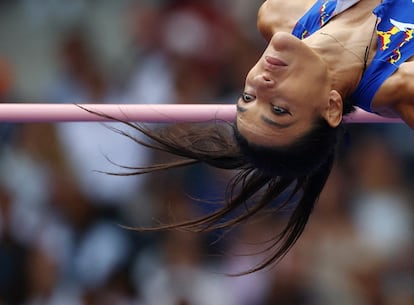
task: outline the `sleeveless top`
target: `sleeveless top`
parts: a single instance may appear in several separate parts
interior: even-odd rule
[[[387,78],[393,74],[401,64],[414,55],[414,0],[383,0],[383,2],[372,11],[379,19],[376,31],[378,44],[376,53],[370,65],[365,71],[359,84],[355,91],[350,98],[356,106],[371,112],[371,103],[376,93]],[[332,18],[360,1],[361,0],[318,0],[313,6],[297,23],[292,33],[294,35],[300,39],[304,39],[324,26]]]

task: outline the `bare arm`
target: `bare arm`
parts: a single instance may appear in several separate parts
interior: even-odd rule
[[[258,13],[258,29],[265,39],[269,41],[272,36],[277,32],[291,32],[297,22],[315,2],[315,0],[294,0],[289,1],[283,0],[267,0],[262,5]]]
[[[394,74],[388,79],[384,83],[378,91],[373,101],[372,106],[373,110],[381,113],[382,115],[392,117],[399,117],[405,121],[410,127],[414,129],[414,85],[413,81],[414,75],[414,61],[409,61],[402,64]]]

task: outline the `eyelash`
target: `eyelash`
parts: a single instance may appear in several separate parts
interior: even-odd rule
[[[246,103],[253,102],[251,101],[255,100],[255,96],[252,95],[247,93],[242,93],[241,97],[244,102]],[[250,101],[249,99],[250,97]]]
[[[272,108],[272,112],[277,115],[284,115],[289,114],[291,113],[287,110],[281,107],[277,106],[274,106],[273,104]]]
[[[291,113],[287,110],[283,108],[278,106],[272,105],[272,112],[276,115],[284,115],[289,114]],[[252,102],[256,97],[253,95],[246,93],[242,93],[241,95],[241,99],[246,103]]]

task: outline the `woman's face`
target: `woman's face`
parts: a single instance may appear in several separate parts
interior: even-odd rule
[[[277,33],[272,38],[268,46],[259,60],[247,75],[244,92],[237,105],[237,127],[240,133],[251,143],[268,146],[279,146],[288,145],[308,131],[317,117],[325,117],[329,122],[331,111],[333,106],[339,107],[339,105],[332,105],[333,99],[337,98],[336,91],[331,90],[328,74],[328,67],[319,55],[301,41],[289,33]],[[336,123],[330,126],[335,127],[340,123]],[[342,99],[341,101],[341,115],[342,113]]]

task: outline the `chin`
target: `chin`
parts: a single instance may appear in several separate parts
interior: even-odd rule
[[[273,35],[271,40],[270,42],[273,47],[276,51],[284,51],[289,50],[293,47],[299,43],[301,43],[301,41],[293,35],[289,33],[285,32],[278,32]]]

